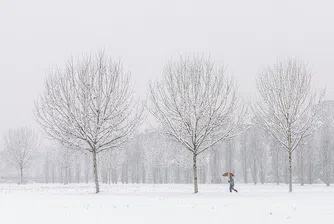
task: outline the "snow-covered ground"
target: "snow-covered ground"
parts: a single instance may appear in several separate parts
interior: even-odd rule
[[[334,187],[327,187],[323,185],[306,185],[302,187],[295,184],[293,193],[287,193],[288,187],[284,184],[278,186],[273,184],[259,185],[247,184],[237,184],[236,188],[241,192],[237,193],[228,193],[228,185],[200,185],[200,192],[196,195],[192,194],[192,185],[121,185],[102,185],[100,194],[95,195],[93,185],[78,184],[74,185],[46,184],[32,184],[20,186],[13,184],[0,184],[0,223],[9,224],[9,223],[62,224],[68,223],[75,224],[97,224],[101,223],[112,224],[124,223],[139,224],[143,223],[148,224],[152,223],[157,224],[192,224],[199,223],[203,224],[216,223],[236,224],[243,223],[251,224],[256,223],[266,224],[283,223],[304,224],[309,223],[334,224]]]

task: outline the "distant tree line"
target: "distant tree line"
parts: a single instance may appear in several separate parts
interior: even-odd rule
[[[319,183],[332,184],[334,177],[334,146],[333,137],[334,101],[322,101],[324,94],[313,91],[311,84],[312,76],[305,63],[295,59],[280,60],[274,65],[263,68],[259,73],[257,80],[258,96],[253,102],[246,103],[239,97],[236,84],[227,73],[225,66],[218,66],[210,57],[199,55],[169,61],[163,70],[162,76],[149,85],[149,99],[146,105],[137,102],[134,98],[129,72],[125,71],[119,61],[112,60],[103,51],[98,54],[86,56],[79,60],[69,60],[63,69],[57,69],[48,75],[45,84],[45,91],[36,102],[34,113],[35,118],[47,140],[42,146],[40,138],[32,129],[26,128],[10,131],[3,136],[5,144],[1,153],[2,173],[6,172],[8,178],[8,166],[16,168],[19,174],[18,183],[33,181],[47,183],[87,183],[94,180],[96,193],[100,191],[99,181],[106,184],[129,183],[194,183],[194,193],[199,192],[198,183],[222,183],[222,173],[229,171],[236,174],[237,181],[256,184],[271,183],[287,183],[291,192],[293,183],[308,184]],[[155,118],[156,123],[153,127],[140,132],[139,126],[149,117]]]

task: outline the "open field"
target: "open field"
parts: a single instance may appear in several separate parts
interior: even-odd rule
[[[64,185],[58,184],[32,184],[19,186],[15,184],[0,184],[0,199],[1,223],[33,223],[54,224],[77,223],[83,224],[112,223],[131,223],[136,224],[147,223],[164,224],[189,223],[193,224],[198,223],[231,223],[235,224],[244,223],[259,223],[263,224],[284,223],[313,223],[330,224],[334,223],[334,187],[327,187],[323,185],[307,185],[302,187],[295,184],[293,193],[288,193],[288,187],[284,184],[280,185],[268,184],[264,185],[242,184],[237,184],[236,188],[241,192],[237,193],[228,193],[228,185],[200,185],[200,192],[196,196],[192,192],[192,185],[145,185],[141,184],[121,185],[102,185],[100,194],[95,196],[93,185],[79,184]]]

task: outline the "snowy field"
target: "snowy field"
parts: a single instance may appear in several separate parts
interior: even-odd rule
[[[237,193],[228,193],[228,185],[200,185],[200,193],[196,195],[192,194],[192,185],[101,185],[101,194],[95,196],[93,185],[78,184],[80,185],[31,184],[20,186],[13,184],[0,184],[0,222],[6,224],[10,223],[59,224],[69,223],[74,224],[124,223],[139,224],[145,223],[164,224],[192,224],[199,223],[203,224],[216,223],[236,224],[243,223],[279,224],[286,223],[302,224],[309,223],[334,224],[334,187],[327,187],[323,185],[302,186],[294,185],[294,193],[287,193],[288,187],[284,184],[278,186],[273,184],[259,185],[247,184],[237,184],[236,188],[241,192]]]

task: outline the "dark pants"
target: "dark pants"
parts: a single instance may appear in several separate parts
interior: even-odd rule
[[[238,192],[235,188],[234,190],[234,185],[230,185],[230,189],[229,187],[230,192],[232,192],[232,190],[236,192]]]

